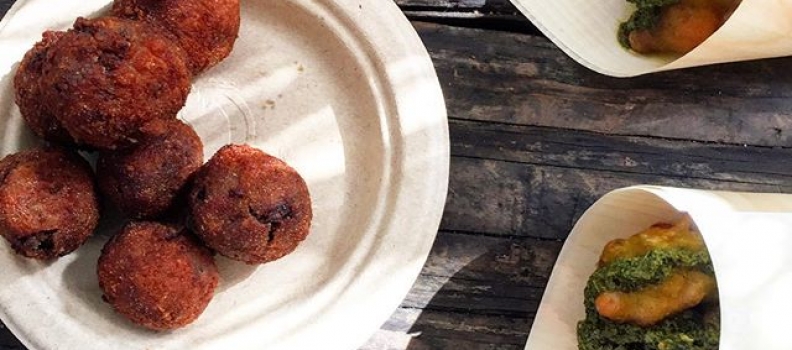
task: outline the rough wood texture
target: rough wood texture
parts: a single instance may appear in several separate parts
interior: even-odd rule
[[[412,20],[432,22],[456,26],[484,28],[491,30],[496,30],[516,32],[538,34],[538,30],[507,0],[457,0],[453,1],[443,0],[395,0],[407,17]]]
[[[397,0],[395,1],[401,8],[430,9],[459,9],[485,11],[512,12],[517,12],[509,0]]]
[[[13,335],[0,321],[0,350],[21,350],[26,349]]]
[[[438,241],[428,264],[400,309],[363,349],[522,349],[541,295],[533,283],[545,283],[561,243],[579,215],[600,196],[613,189],[640,183],[715,189],[777,192],[792,192],[789,182],[792,171],[788,115],[792,105],[792,76],[786,71],[790,58],[724,65],[658,74],[634,79],[616,79],[599,75],[579,66],[540,36],[415,22],[415,26],[430,51],[444,89],[451,122],[452,164],[449,195]],[[460,263],[465,266],[447,279],[438,281],[436,263],[439,257],[454,270]],[[510,269],[503,261],[517,261],[517,272],[533,277],[530,283],[498,273]],[[426,305],[414,303],[421,294],[433,295]],[[521,254],[508,252],[509,246],[534,258],[510,258]],[[488,266],[488,274],[475,274],[481,266]],[[482,300],[481,291],[497,291]],[[430,288],[439,282],[443,284],[436,292]]]
[[[545,285],[563,241],[579,215],[601,195],[616,188],[638,184],[652,184],[717,189],[792,193],[792,117],[792,73],[789,58],[723,65],[657,74],[633,79],[615,79],[592,73],[574,62],[534,30],[507,0],[396,0],[414,24],[434,60],[449,110],[452,154],[449,192],[441,229],[426,266],[399,308],[361,350],[487,349],[522,350]],[[0,328],[0,350],[23,349],[7,330]],[[10,1],[0,0],[0,14]]]
[[[450,117],[489,122],[585,130],[614,135],[636,135],[692,141],[786,147],[791,143],[789,127],[792,123],[788,115],[792,109],[792,72],[787,69],[792,59],[786,58],[739,63],[662,73],[631,79],[610,78],[593,72],[577,64],[544,38],[521,34],[416,23],[416,27],[431,53],[442,82]]]

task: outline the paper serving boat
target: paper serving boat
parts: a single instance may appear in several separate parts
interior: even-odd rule
[[[646,186],[638,186],[616,190],[604,196],[586,211],[574,227],[560,253],[538,311],[527,342],[525,350],[577,350],[576,324],[584,318],[583,291],[588,278],[595,269],[597,260],[606,242],[613,239],[627,237],[661,221],[669,222],[679,217],[681,212],[687,212],[698,227],[709,249],[719,287],[721,314],[720,350],[769,350],[792,349],[788,324],[792,310],[792,195],[725,192]]]
[[[678,58],[640,56],[621,47],[616,38],[617,27],[628,18],[635,8],[625,0],[511,0],[540,30],[566,53],[584,66],[603,74],[619,77],[627,77],[660,71],[719,63],[792,55],[792,0],[744,0],[724,25],[706,41],[686,55]]]

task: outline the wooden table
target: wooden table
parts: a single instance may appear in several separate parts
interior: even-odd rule
[[[585,69],[563,54],[510,5],[508,0],[396,0],[417,29],[435,63],[448,107],[451,143],[451,177],[446,209],[434,248],[418,280],[397,311],[361,349],[370,350],[401,349],[523,349],[546,283],[562,243],[578,216],[601,195],[613,189],[636,184],[651,184],[712,189],[792,193],[792,57],[684,70],[630,79],[609,78]],[[12,335],[0,325],[0,350],[24,349]],[[4,13],[14,0],[0,0],[0,15]]]

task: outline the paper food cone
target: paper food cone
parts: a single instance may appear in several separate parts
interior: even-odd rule
[[[603,74],[619,77],[627,77],[665,70],[719,63],[792,55],[792,0],[744,0],[722,27],[698,47],[686,55],[678,58],[643,56],[624,49],[617,41],[617,29],[620,23],[629,18],[635,7],[624,0],[511,0],[542,32],[571,57],[586,67]]]
[[[710,252],[719,288],[721,315],[720,350],[769,350],[792,349],[788,324],[792,310],[792,195],[724,192],[647,186],[637,186],[614,191],[604,196],[585,212],[573,229],[560,253],[538,311],[527,342],[525,350],[577,350],[576,325],[584,318],[583,293],[588,278],[594,271],[600,254],[606,242],[616,238],[625,238],[659,222],[670,222],[679,218],[682,212],[688,212],[702,235]]]

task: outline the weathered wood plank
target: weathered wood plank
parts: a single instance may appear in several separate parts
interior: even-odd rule
[[[438,312],[434,310],[400,309],[392,315],[390,322],[364,345],[360,350],[383,350],[387,349],[410,350],[446,349],[493,350],[497,349],[510,350],[523,350],[528,335],[526,331],[530,328],[530,322],[526,319],[498,317],[494,316],[484,317],[466,314],[459,314],[444,312]]]
[[[534,35],[543,35],[528,19],[521,14],[517,13],[507,13],[471,11],[445,10],[421,9],[416,10],[404,9],[403,12],[407,18],[413,21],[419,21],[459,27],[465,27],[476,28],[499,31],[504,31]]]
[[[509,0],[394,0],[402,8],[416,9],[414,8],[441,9],[459,9],[482,10],[498,11],[506,13],[507,12],[516,12],[516,10]]]
[[[10,8],[14,1],[12,0],[0,0],[0,20],[4,15]]]
[[[431,22],[463,27],[469,27],[534,34],[541,34],[534,25],[507,0],[457,0],[453,1],[443,0],[395,0],[408,18],[412,20]]]
[[[616,136],[596,133],[540,127],[531,127],[460,120],[450,120],[452,153],[459,156],[575,168],[646,174],[661,176],[693,178],[773,185],[777,185],[779,190],[792,191],[792,148],[748,147],[734,145],[681,141],[647,137]]]
[[[401,343],[400,349],[523,349],[525,341],[543,290],[561,245],[560,241],[545,241],[522,237],[491,237],[450,232],[440,232],[429,259],[414,287],[401,306],[383,326],[383,331],[374,336],[363,349],[388,349]]]
[[[768,192],[790,192],[790,187],[773,184],[762,184],[679,177],[672,177],[628,172],[608,171],[531,164],[475,158],[454,157],[452,163],[449,193],[441,226],[442,230],[482,233],[493,235],[523,236],[547,239],[564,239],[575,221],[596,199],[611,190],[638,184],[646,184],[726,190]]]
[[[26,349],[13,335],[5,326],[0,320],[0,350],[22,350]]]
[[[461,119],[584,130],[620,135],[636,135],[724,143],[792,147],[792,70],[788,69],[792,58],[785,58],[730,64],[662,73],[631,79],[618,79],[599,75],[577,64],[546,39],[531,35],[414,22],[415,26],[433,58],[446,98],[450,116]]]
[[[543,240],[527,237],[490,237],[478,235],[449,232],[440,232],[429,258],[421,273],[419,279],[402,304],[403,307],[416,308],[444,309],[483,315],[533,315],[558,253],[562,245],[562,241]]]
[[[578,131],[451,120],[452,165],[448,199],[441,227],[446,230],[556,239],[564,239],[572,224],[586,208],[607,191],[640,183],[714,189],[792,193],[792,150],[785,148],[749,147],[721,144],[706,144],[648,137],[618,136]]]

